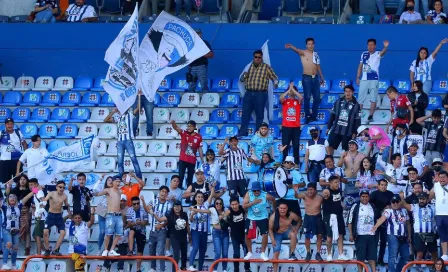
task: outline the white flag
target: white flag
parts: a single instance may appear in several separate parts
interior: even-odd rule
[[[162,11],[145,36],[140,47],[139,53],[141,77],[141,85],[143,93],[149,101],[153,101],[157,90],[165,77],[181,69],[197,59],[207,54],[210,50],[207,46],[191,27],[185,22],[174,16]]]
[[[87,138],[79,140],[68,146],[66,146],[56,150],[45,158],[42,162],[34,166],[37,174],[37,178],[40,185],[45,185],[54,183],[55,177],[58,174],[65,171],[71,171],[80,165],[93,159],[94,159],[99,140],[92,135]]]
[[[139,44],[138,27],[138,8],[137,4],[131,17],[120,32],[116,38],[111,44],[107,50],[105,56],[105,61],[110,65],[103,86],[105,90],[110,96],[119,110],[122,114],[134,104],[138,91],[139,86],[138,51]]]

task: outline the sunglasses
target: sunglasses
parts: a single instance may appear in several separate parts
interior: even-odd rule
[[[394,204],[398,204],[400,202],[398,201],[394,201],[390,203]]]
[[[254,56],[255,59],[261,59],[263,57],[259,56]]]
[[[140,203],[132,203],[133,206],[140,205]]]
[[[293,164],[295,163],[291,162],[290,163],[289,161],[284,163],[288,164]]]
[[[218,202],[216,202],[215,205],[222,205],[222,203]]]

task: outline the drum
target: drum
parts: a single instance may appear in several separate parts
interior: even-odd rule
[[[282,169],[280,168],[267,168],[263,170],[263,172],[261,181],[261,186],[264,191],[273,196],[276,198],[281,198],[285,197],[286,194],[288,189],[284,181],[286,181],[286,177],[284,180],[279,179],[276,174],[278,169]]]

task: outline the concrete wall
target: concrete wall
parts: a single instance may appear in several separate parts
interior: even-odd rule
[[[0,15],[12,16],[17,15],[28,15],[33,9],[36,1],[34,0],[0,0]]]

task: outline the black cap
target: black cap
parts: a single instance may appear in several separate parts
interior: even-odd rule
[[[266,122],[262,122],[260,126],[261,129],[261,127],[265,127],[269,128],[269,126]]]
[[[391,202],[398,202],[396,201],[400,202],[401,200],[400,196],[397,194],[396,194],[392,197]]]
[[[419,198],[425,198],[425,199],[429,197],[429,195],[425,192],[423,192],[419,194],[418,193],[417,198],[421,199]]]
[[[175,202],[174,200],[173,206],[182,206],[182,202],[180,200],[176,200]]]
[[[196,122],[193,120],[191,120],[186,123],[190,125],[191,125],[195,127],[196,127]]]
[[[370,195],[369,191],[367,190],[361,190],[360,192],[360,196],[364,195],[365,194]]]
[[[307,188],[313,188],[317,190],[317,183],[313,182],[311,182],[307,184]]]
[[[7,124],[9,122],[13,122],[14,124],[14,120],[12,118],[8,118],[6,119],[5,120],[5,124]]]
[[[238,138],[235,134],[235,136],[233,136],[229,138],[229,142],[233,140],[238,140]]]

